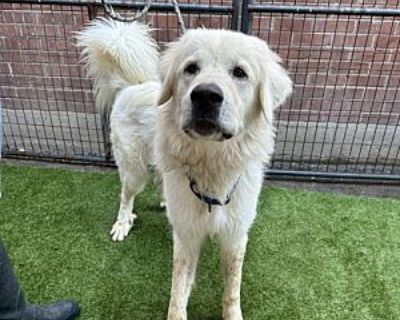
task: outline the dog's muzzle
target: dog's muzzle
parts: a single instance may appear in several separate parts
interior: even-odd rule
[[[204,83],[196,86],[192,91],[190,95],[192,105],[191,120],[183,129],[189,136],[194,137],[198,136],[201,137],[215,137],[216,140],[230,139],[233,135],[231,133],[227,132],[220,126],[219,121],[220,111],[224,98],[222,90],[216,83]]]

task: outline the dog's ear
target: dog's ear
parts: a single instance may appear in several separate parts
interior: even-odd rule
[[[158,102],[158,106],[164,104],[172,98],[174,89],[174,83],[176,83],[175,79],[176,75],[175,70],[176,72],[176,59],[177,43],[175,42],[169,44],[167,48],[163,54],[161,58],[161,76],[162,86],[161,91]]]
[[[272,112],[281,105],[282,105],[292,92],[293,84],[286,70],[282,66],[280,57],[270,49],[267,44],[263,42],[261,55],[262,53],[261,61],[263,61],[261,70],[260,99],[261,105],[263,109],[267,114]]]

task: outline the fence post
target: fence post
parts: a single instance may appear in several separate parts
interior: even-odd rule
[[[3,147],[4,132],[3,129],[3,113],[2,102],[0,99],[0,165],[2,161]],[[0,169],[0,200],[2,197],[2,175],[1,166]]]
[[[88,16],[89,20],[92,20],[96,18],[97,14],[97,8],[95,3],[89,3],[87,7],[88,11]]]
[[[104,143],[105,159],[107,162],[111,162],[112,158],[112,148],[110,140],[110,127],[109,123],[110,123],[109,114],[108,110],[102,110],[101,113],[101,123],[103,139]]]
[[[231,29],[235,31],[239,31],[240,10],[240,8],[241,0],[233,0],[232,3],[232,20]]]
[[[252,2],[252,0],[243,0],[242,3],[242,8],[241,23],[241,27],[240,31],[246,34],[247,34],[251,33],[252,27],[252,18],[249,11],[249,4],[253,3]]]

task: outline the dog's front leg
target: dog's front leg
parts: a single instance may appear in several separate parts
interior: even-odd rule
[[[247,243],[247,234],[239,240],[229,238],[221,240],[221,269],[224,282],[223,307],[223,320],[243,320],[240,303],[240,297],[242,269]]]
[[[174,248],[173,271],[171,293],[170,303],[168,313],[168,320],[187,320],[187,305],[191,290],[194,281],[197,263],[201,245],[203,239],[182,239],[174,233]]]

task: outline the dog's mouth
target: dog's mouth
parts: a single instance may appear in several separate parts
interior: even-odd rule
[[[213,120],[209,119],[200,119],[196,120],[193,120],[182,129],[190,137],[196,139],[212,140],[217,141],[222,141],[230,139],[234,136],[225,130],[217,123]]]

